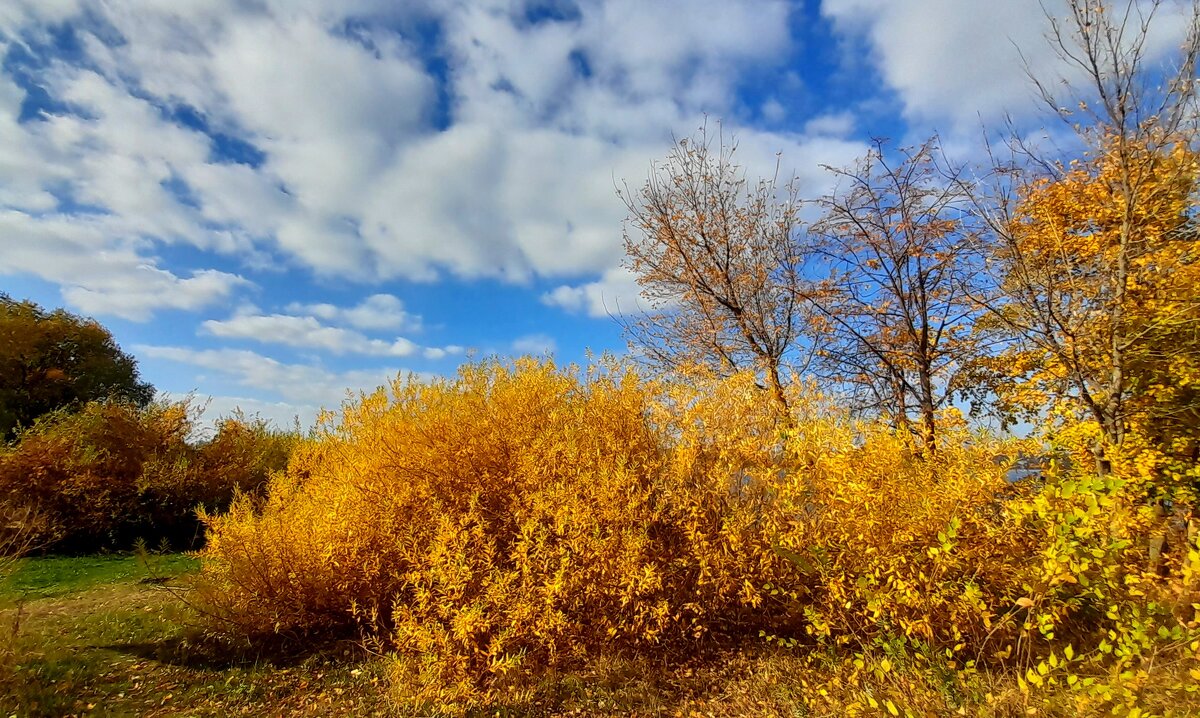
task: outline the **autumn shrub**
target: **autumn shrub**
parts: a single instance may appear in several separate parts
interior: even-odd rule
[[[143,414],[131,405],[119,402],[92,403],[75,414],[56,414],[45,418],[21,435],[19,442],[0,455],[0,487],[5,505],[31,507],[47,517],[39,537],[41,544],[73,548],[98,547],[121,541],[130,518],[138,513],[138,486],[144,462],[159,448],[170,447],[174,435],[182,444],[185,416],[159,406]]]
[[[346,405],[294,451],[288,469],[271,478],[264,498],[241,493],[226,513],[205,513],[209,536],[196,598],[224,635],[238,638],[356,636],[395,656],[397,694],[410,702],[445,708],[493,701],[536,672],[575,664],[603,652],[651,653],[660,658],[683,655],[710,640],[771,640],[785,645],[863,655],[894,644],[955,670],[1052,671],[1068,648],[1092,687],[1117,664],[1128,666],[1188,644],[1196,628],[1183,582],[1152,576],[1145,553],[1155,522],[1129,460],[1104,477],[1080,461],[1055,465],[1039,480],[1008,484],[1006,456],[1036,448],[1033,442],[1001,442],[971,429],[953,412],[941,417],[937,449],[882,422],[857,420],[811,387],[795,386],[789,399],[795,415],[782,418],[751,376],[646,379],[629,367],[609,362],[583,371],[525,360],[466,366],[454,378],[425,383],[403,381]]]
[[[768,446],[781,444],[777,418],[748,378],[711,386],[715,391],[643,380],[629,367],[598,367],[582,373],[524,360],[512,366],[490,363],[463,368],[456,378],[423,384],[402,381],[350,405],[294,454],[287,473],[273,479],[265,505],[242,496],[225,516],[210,515],[201,600],[229,626],[248,634],[361,631],[402,654],[407,684],[428,699],[498,681],[513,670],[568,664],[599,648],[672,651],[714,630],[758,630],[762,584],[785,579],[794,568],[772,552],[760,527],[778,471]]]
[[[939,532],[970,531],[996,514],[994,498],[1004,485],[992,446],[958,430],[962,445],[931,459],[915,455],[913,444],[885,425],[852,421],[832,403],[799,386],[791,400],[801,419],[784,422],[749,374],[721,380],[699,374],[675,381],[645,380],[627,366],[602,366],[581,373],[524,360],[512,366],[494,363],[465,367],[456,378],[427,384],[404,382],[347,405],[293,455],[288,471],[272,480],[265,503],[239,497],[228,514],[206,516],[209,529],[201,602],[237,635],[361,633],[400,654],[399,670],[413,700],[477,698],[515,672],[572,663],[604,648],[671,654],[714,634],[788,639],[903,630],[947,640],[983,632],[982,591],[998,591],[970,567],[971,557],[934,558],[927,550]]]
[[[260,489],[268,472],[286,464],[286,453],[295,438],[269,429],[265,424],[233,417],[223,422],[211,440],[196,445],[194,438],[197,411],[188,402],[154,403],[144,409],[123,401],[93,402],[72,413],[61,412],[45,417],[0,452],[0,505],[9,511],[25,511],[38,518],[30,539],[40,549],[62,551],[129,548],[138,538],[157,543],[164,540],[178,547],[188,547],[201,535],[196,509],[201,504],[223,508],[237,488]]]
[[[226,507],[231,501],[236,490],[256,496],[263,493],[271,476],[286,467],[289,458],[302,438],[298,429],[279,430],[262,418],[249,416],[241,412],[236,412],[219,420],[211,437],[197,445],[195,454],[196,480],[203,488],[193,485],[191,491],[194,496],[202,497],[203,503],[210,507]]]
[[[944,421],[936,454],[923,449],[913,437],[874,422],[857,422],[834,417],[799,422],[789,439],[789,450],[800,462],[781,491],[776,515],[784,523],[772,529],[778,549],[799,568],[802,578],[796,585],[771,587],[780,595],[802,607],[809,635],[835,645],[869,645],[879,638],[902,637],[941,647],[983,645],[999,617],[1021,593],[1015,569],[1028,558],[996,528],[1003,522],[1006,465],[996,460],[1005,448],[969,431],[961,422]]]
[[[804,650],[814,668],[798,680],[805,705],[816,715],[1141,715],[1184,716],[1200,709],[1200,546],[1187,534],[1158,563],[1151,558],[1154,539],[1172,520],[1147,499],[1171,485],[1173,465],[1135,436],[1114,457],[1112,473],[1099,475],[1093,455],[1096,427],[1072,422],[1060,425],[1047,446],[1030,442],[1004,449],[1041,449],[1064,460],[1052,461],[1041,477],[1007,486],[985,457],[996,449],[958,428],[945,431],[936,457],[918,455],[904,436],[870,428],[854,428],[856,448],[826,435],[830,422],[798,423],[794,453],[810,452],[807,469],[795,472],[808,489],[780,495],[805,496],[803,507],[782,514],[796,519],[791,528],[776,531],[786,556],[804,570],[800,584],[772,588],[803,607],[817,644]]]
[[[1148,548],[1167,521],[1147,500],[1149,483],[1159,480],[1150,458],[1132,444],[1108,475],[1099,475],[1079,450],[1083,443],[1065,440],[1078,427],[1071,427],[1049,453],[1079,454],[1075,460],[1052,464],[1042,478],[1007,487],[1000,473],[1005,469],[986,458],[1000,447],[990,447],[964,430],[947,429],[936,456],[916,456],[902,435],[858,429],[857,450],[820,451],[843,442],[822,439],[811,445],[813,469],[796,473],[808,479],[806,505],[782,514],[802,518],[776,533],[789,558],[804,570],[800,585],[776,589],[804,606],[808,632],[824,645],[858,652],[894,639],[934,654],[963,670],[987,665],[991,670],[1019,672],[1023,686],[1038,688],[1048,674],[1071,662],[1075,683],[1086,678],[1088,688],[1113,685],[1110,674],[1131,680],[1162,656],[1173,656],[1171,663],[1195,661],[1194,650],[1179,650],[1200,638],[1197,551],[1194,540],[1171,553],[1166,566],[1155,566]],[[800,424],[800,435],[820,425]]]

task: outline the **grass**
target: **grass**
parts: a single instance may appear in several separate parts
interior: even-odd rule
[[[0,626],[19,626],[13,645],[14,659],[0,678],[0,715],[19,717],[89,715],[132,716],[327,715],[333,710],[350,716],[386,715],[385,692],[379,689],[383,666],[363,663],[336,646],[319,654],[282,660],[219,652],[198,640],[197,616],[180,597],[186,597],[185,577],[198,566],[189,556],[151,557],[148,562],[133,556],[54,557],[27,559],[0,589]]]
[[[159,556],[112,555],[74,557],[44,557],[23,561],[11,577],[0,585],[0,602],[7,603],[17,600],[34,600],[66,596],[84,591],[99,585],[151,581],[176,577],[198,569],[198,562],[189,556],[178,554]]]
[[[421,716],[428,712],[390,701],[389,660],[367,657],[351,645],[333,646],[313,655],[269,658],[217,651],[198,639],[197,616],[186,604],[186,579],[197,563],[186,556],[151,557],[149,566],[134,555],[28,559],[0,590],[0,626],[19,621],[15,663],[0,675],[0,716],[327,716]],[[481,715],[530,716],[670,715],[691,716],[806,716],[788,678],[803,668],[796,657],[785,652],[755,652],[728,652],[669,667],[647,659],[602,658],[577,671],[544,676],[505,705],[499,704]]]
[[[200,638],[198,617],[186,602],[188,574],[196,570],[197,561],[182,555],[139,557],[115,556],[29,558],[0,589],[0,627],[19,627],[11,643],[13,659],[0,664],[0,717],[81,716],[428,716],[428,710],[392,701],[391,661],[368,656],[351,644],[329,645],[307,655],[263,656],[216,647]],[[676,716],[722,718],[741,716],[993,716],[1012,718],[1030,715],[1078,718],[1102,713],[1072,709],[1070,700],[1051,706],[1025,700],[1011,676],[945,676],[932,665],[886,668],[878,656],[866,656],[866,669],[855,671],[853,656],[792,651],[757,644],[713,650],[682,661],[604,657],[574,671],[547,674],[515,691],[510,701],[500,700],[479,716]],[[1200,703],[1192,693],[1181,700],[1167,697],[1180,695],[1150,689],[1145,697],[1154,715],[1200,716]],[[0,632],[0,650],[6,646],[6,630]]]

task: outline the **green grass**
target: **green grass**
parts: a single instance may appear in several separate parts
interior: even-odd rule
[[[10,602],[16,599],[32,600],[59,597],[77,593],[99,585],[121,583],[132,583],[155,579],[172,578],[198,569],[198,560],[184,555],[112,555],[73,557],[36,557],[23,560],[12,576],[0,585],[0,602]]]
[[[382,662],[365,663],[347,657],[344,646],[333,646],[317,655],[283,661],[217,649],[203,639],[198,614],[186,603],[188,574],[198,570],[197,560],[181,555],[122,556],[38,557],[25,560],[0,591],[0,657],[11,647],[11,659],[0,663],[0,716],[112,715],[125,716],[329,715],[334,712],[349,716],[388,715]],[[10,627],[17,624],[15,639],[10,639]]]

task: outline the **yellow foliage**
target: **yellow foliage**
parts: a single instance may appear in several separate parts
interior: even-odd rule
[[[1171,612],[1187,600],[1178,584],[1146,573],[1144,545],[1158,521],[1144,506],[1136,461],[1116,462],[1113,476],[1096,477],[1087,465],[1053,464],[1042,481],[1007,484],[1007,458],[1032,445],[999,442],[969,430],[956,411],[942,417],[937,455],[920,451],[912,435],[879,422],[857,421],[812,389],[793,381],[788,422],[749,373],[718,380],[701,371],[675,380],[646,380],[628,366],[609,363],[583,370],[524,360],[465,366],[456,377],[425,384],[403,381],[346,405],[294,453],[287,471],[272,479],[265,500],[241,495],[227,514],[205,516],[209,531],[198,600],[237,637],[356,635],[395,657],[396,695],[409,703],[447,710],[514,697],[530,675],[611,651],[681,657],[713,637],[761,637],[790,647],[802,643],[863,650],[896,642],[964,671],[983,666],[1032,668],[1069,642],[1096,675],[1116,662],[1129,667],[1158,648],[1160,628],[1175,642],[1191,635],[1197,626]],[[888,673],[890,658],[874,668]]]
[[[821,399],[798,394],[790,401],[804,421],[785,424],[749,374],[719,381],[701,373],[679,382],[646,381],[629,367],[606,365],[581,372],[526,360],[510,366],[492,362],[463,368],[456,378],[422,385],[403,381],[348,406],[296,452],[286,473],[273,480],[265,505],[243,496],[226,516],[210,516],[202,597],[210,609],[248,634],[362,631],[402,655],[401,667],[427,700],[461,699],[464,685],[498,686],[519,669],[559,665],[580,659],[598,648],[673,651],[713,632],[800,636],[814,620],[835,621],[838,633],[859,629],[867,601],[842,615],[832,610],[847,590],[838,574],[811,575],[796,553],[813,549],[853,563],[861,551],[909,551],[948,527],[946,515],[976,511],[1004,483],[984,443],[947,451],[940,468],[920,463],[907,442],[886,426],[853,423]],[[892,588],[911,597],[895,621],[917,633],[937,633],[927,607],[937,605],[949,617],[965,600],[960,586],[921,595],[929,581],[904,568]],[[800,598],[803,591],[823,597],[816,604]]]
[[[804,569],[804,579],[793,595],[805,605],[809,634],[839,642],[867,643],[880,636],[904,636],[939,646],[981,646],[1021,590],[1015,570],[1027,554],[1000,531],[1007,517],[997,502],[1006,489],[1007,462],[996,460],[1003,448],[950,423],[943,428],[942,447],[935,458],[921,458],[910,438],[877,424],[827,421],[802,422],[790,442],[791,450],[804,461],[792,472],[778,515],[787,522],[773,531],[787,554]]]
[[[1061,174],[1024,187],[1009,229],[1009,241],[995,257],[1005,269],[1003,288],[1008,300],[982,325],[997,324],[1020,339],[1005,351],[982,362],[1007,379],[992,386],[1002,409],[1034,416],[1056,401],[1073,410],[1063,423],[1070,425],[1082,416],[1097,422],[1099,446],[1120,444],[1130,426],[1151,430],[1164,445],[1182,434],[1192,434],[1188,453],[1194,452],[1196,428],[1200,425],[1200,397],[1193,384],[1200,371],[1200,345],[1196,331],[1200,315],[1200,241],[1194,222],[1200,175],[1200,156],[1185,142],[1168,141],[1139,145],[1117,135],[1104,138],[1096,153],[1061,168]]]
[[[598,367],[581,375],[524,360],[511,367],[493,363],[463,368],[457,378],[426,385],[397,380],[392,387],[344,407],[339,418],[296,452],[286,474],[273,480],[265,506],[242,497],[225,516],[210,516],[204,596],[212,608],[249,633],[335,631],[357,626],[389,645],[426,660],[413,665],[433,685],[453,687],[485,676],[497,681],[526,662],[543,667],[576,659],[597,647],[677,646],[718,626],[733,627],[759,602],[762,583],[790,575],[792,566],[772,554],[758,523],[765,506],[769,469],[762,448],[775,430],[776,416],[748,377],[713,385],[717,391],[645,382],[626,367]]]

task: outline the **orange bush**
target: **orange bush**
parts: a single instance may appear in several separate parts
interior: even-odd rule
[[[958,422],[944,420],[937,455],[920,456],[920,442],[880,424],[827,418],[799,423],[789,442],[790,452],[803,460],[781,488],[777,515],[784,523],[771,528],[781,551],[803,571],[799,584],[772,587],[804,607],[808,634],[840,644],[870,645],[876,638],[905,637],[936,646],[981,645],[1020,592],[1018,569],[1030,556],[1006,538],[1004,513],[997,499],[1006,489],[1006,465],[994,459],[1006,448],[973,434]]]
[[[846,589],[882,576],[872,557],[882,550],[903,557],[924,549],[955,515],[981,523],[1003,481],[990,446],[975,442],[923,465],[888,427],[850,422],[837,408],[797,390],[792,402],[807,419],[784,423],[749,375],[719,381],[703,375],[675,382],[645,380],[627,366],[603,366],[580,372],[525,360],[511,366],[494,363],[465,367],[456,378],[423,385],[401,381],[328,417],[323,430],[294,454],[287,472],[272,481],[265,504],[242,496],[227,515],[210,515],[201,601],[240,634],[362,632],[399,652],[417,697],[448,700],[497,683],[519,666],[560,666],[604,648],[675,650],[711,633],[803,637],[806,630],[851,635],[867,625],[890,629],[877,614],[903,607],[891,620],[921,635],[932,635],[974,606],[964,559],[956,559],[957,582],[902,602],[880,604]],[[824,556],[831,569],[814,571],[806,556]]]
[[[238,637],[359,635],[396,654],[397,689],[407,700],[445,708],[490,701],[529,671],[569,665],[602,651],[652,651],[658,656],[682,655],[708,636],[748,636],[866,648],[893,641],[969,665],[978,659],[1036,661],[1071,639],[1080,647],[1103,631],[1138,625],[1177,629],[1154,616],[1105,618],[1108,602],[1134,606],[1137,544],[1146,533],[1145,515],[1122,479],[1067,475],[1017,487],[1006,484],[1003,457],[1021,449],[970,431],[959,417],[943,416],[937,454],[883,423],[855,420],[811,389],[797,386],[789,400],[797,415],[784,422],[749,374],[721,380],[700,374],[675,380],[646,380],[628,366],[607,364],[584,371],[526,360],[464,366],[457,377],[426,384],[403,381],[345,406],[294,452],[287,471],[272,478],[264,499],[240,494],[227,514],[207,513],[208,538],[197,597],[222,630]]]
[[[237,488],[261,491],[268,472],[282,468],[295,436],[270,430],[264,423],[235,416],[223,421],[211,441],[191,444],[197,412],[186,402],[153,404],[144,409],[119,401],[89,403],[78,412],[49,415],[19,437],[19,442],[0,450],[0,504],[11,510],[26,510],[38,517],[31,544],[47,550],[94,550],[98,548],[128,548],[139,538],[154,542],[166,540],[177,546],[191,546],[201,535],[195,510],[199,504],[224,508]]]
[[[494,681],[520,665],[543,666],[567,663],[601,647],[670,649],[714,629],[749,630],[764,581],[781,581],[793,572],[790,564],[771,553],[758,523],[767,507],[772,469],[762,446],[778,433],[776,416],[749,380],[714,384],[710,395],[698,388],[645,381],[625,367],[594,368],[583,375],[524,360],[511,367],[495,363],[465,367],[455,379],[426,384],[402,382],[342,409],[340,419],[296,452],[286,474],[273,480],[265,505],[241,497],[226,516],[210,516],[202,599],[216,613],[247,633],[363,630],[409,657],[418,684],[449,691],[482,677]]]

